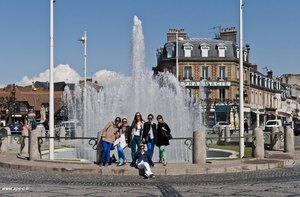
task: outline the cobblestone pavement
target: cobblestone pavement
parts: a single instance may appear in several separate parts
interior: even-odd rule
[[[249,172],[220,174],[183,176],[159,176],[154,179],[144,179],[139,176],[104,176],[72,175],[48,173],[36,172],[29,172],[12,169],[0,168],[0,196],[80,196],[273,196],[300,196],[300,161],[293,166],[288,168]]]

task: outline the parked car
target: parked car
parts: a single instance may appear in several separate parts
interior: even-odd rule
[[[20,123],[12,123],[8,125],[10,129],[12,134],[21,134],[21,132],[23,129],[23,125]]]
[[[55,130],[55,136],[60,136],[60,127],[64,127],[65,129],[65,136],[67,137],[71,137],[71,138],[75,137],[76,124],[75,121],[64,121],[60,122],[60,123],[56,125]]]
[[[271,120],[268,120],[265,125],[265,131],[271,131],[273,127],[281,127],[282,125],[282,121],[279,119],[275,119]]]
[[[224,121],[220,121],[216,123],[213,127],[213,133],[218,133],[220,130],[225,129],[226,129],[227,126],[231,126],[230,125],[228,122]]]
[[[300,133],[300,122],[298,122],[294,124],[294,133],[297,137]]]

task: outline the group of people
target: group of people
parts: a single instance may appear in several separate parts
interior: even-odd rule
[[[132,159],[131,166],[134,166],[145,171],[145,178],[151,177],[151,178],[155,177],[150,168],[150,165],[155,166],[152,160],[155,144],[159,149],[159,160],[165,167],[167,164],[165,147],[169,145],[169,140],[166,136],[171,134],[171,131],[167,123],[164,122],[162,115],[157,115],[157,124],[153,122],[154,117],[152,113],[147,116],[147,121],[144,121],[140,112],[136,112],[131,125],[129,126],[126,118],[121,119],[120,117],[116,117],[114,121],[109,122],[100,132],[98,141],[100,145],[102,145],[101,157],[98,165],[105,166],[110,165],[110,152],[113,147],[116,147],[118,152],[118,162],[117,166],[121,166],[125,164],[126,160],[124,149],[127,147],[131,148],[131,155]],[[145,151],[145,147],[147,147],[147,151]]]

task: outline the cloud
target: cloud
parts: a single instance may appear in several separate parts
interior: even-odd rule
[[[54,82],[59,82],[64,81],[68,83],[78,83],[81,78],[82,80],[82,77],[72,68],[67,64],[59,64],[58,66],[53,69]],[[16,83],[17,85],[24,86],[31,85],[32,83],[33,82],[38,81],[45,82],[49,81],[49,69],[48,69],[43,72],[32,78],[27,77],[29,76],[24,76],[20,81]]]
[[[123,76],[123,75],[113,71],[106,70],[104,69],[105,70],[101,70],[95,73],[92,78],[93,78],[93,80],[98,82],[98,84],[105,85],[110,85],[106,83],[112,83],[122,80]]]
[[[67,64],[60,64],[56,67],[55,67],[53,71],[54,75],[54,82],[59,82],[64,81],[67,83],[74,83],[76,84],[80,82],[78,81],[83,79],[76,71]],[[99,84],[106,85],[110,85],[106,83],[108,82],[111,83],[119,81],[123,78],[123,75],[113,71],[105,70],[100,70],[93,75],[93,80],[98,82]],[[49,69],[48,69],[43,72],[36,75],[31,78],[27,76],[22,77],[22,79],[18,82],[15,83],[20,86],[25,86],[33,84],[31,83],[37,81],[44,82],[48,82],[49,80]]]

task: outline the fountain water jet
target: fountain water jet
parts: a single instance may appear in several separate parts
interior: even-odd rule
[[[78,85],[71,97],[71,91],[66,89],[64,95],[64,102],[68,109],[68,114],[70,119],[75,119],[82,123],[86,120],[85,126],[86,130],[81,134],[76,134],[80,136],[91,137],[96,136],[97,131],[101,130],[107,122],[113,120],[116,116],[125,117],[131,122],[134,115],[138,110],[145,119],[149,113],[153,113],[155,117],[159,114],[161,114],[170,127],[174,138],[179,137],[192,137],[192,133],[195,129],[200,127],[200,113],[199,104],[196,98],[190,97],[186,89],[180,85],[178,81],[173,74],[167,73],[163,73],[153,78],[153,72],[145,68],[145,51],[144,38],[142,28],[142,22],[134,15],[134,23],[132,33],[132,55],[131,60],[132,72],[132,76],[128,77],[122,77],[117,80],[110,80],[100,84],[104,88],[99,91],[89,85],[85,90],[84,94]],[[166,148],[168,161],[191,161],[192,154],[182,140],[171,140],[171,144]],[[95,153],[81,148],[78,155],[90,160],[95,160]],[[158,157],[157,148],[154,152],[154,162]],[[88,111],[83,113],[84,108]],[[86,119],[82,116],[86,114]],[[85,107],[82,104],[86,103]]]

